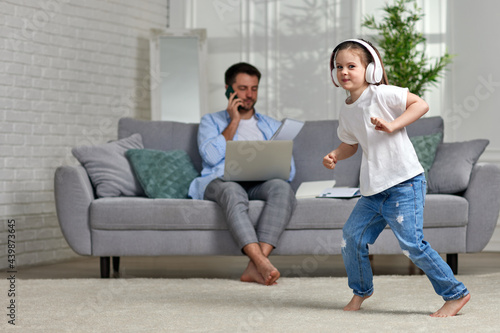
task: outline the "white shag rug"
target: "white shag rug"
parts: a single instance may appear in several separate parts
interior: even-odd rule
[[[427,332],[500,332],[500,274],[458,276],[468,287],[472,295],[471,300],[457,316],[449,318],[433,318],[428,315],[440,308],[443,302],[434,292],[426,276],[375,276],[375,294],[365,302],[359,312],[345,312],[341,310],[353,296],[347,286],[347,278],[281,278],[275,287],[222,279],[103,279],[15,280],[15,297],[9,297],[10,282],[5,278],[0,284],[2,295],[2,332],[18,331],[23,332]],[[10,301],[15,300],[15,325],[9,325]]]

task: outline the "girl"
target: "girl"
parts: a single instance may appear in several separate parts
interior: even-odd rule
[[[360,188],[362,196],[357,203],[343,229],[342,253],[348,277],[349,288],[353,289],[354,296],[343,310],[355,311],[360,309],[362,302],[373,294],[373,277],[369,259],[368,244],[373,244],[387,224],[391,227],[403,251],[428,277],[437,293],[445,299],[445,304],[430,316],[439,317],[455,316],[470,299],[470,294],[464,285],[456,280],[451,269],[441,257],[423,238],[423,215],[426,187],[426,183],[423,171],[407,133],[405,127],[421,117],[428,111],[428,104],[419,97],[411,93],[407,89],[388,85],[387,77],[378,51],[369,43],[363,40],[351,39],[340,43],[332,52],[330,67],[334,84],[345,89],[348,96],[340,112],[339,119],[338,136],[342,142],[337,148],[324,157],[323,163],[326,168],[334,169],[338,161],[348,158],[355,153],[360,145],[363,151],[360,175]]]

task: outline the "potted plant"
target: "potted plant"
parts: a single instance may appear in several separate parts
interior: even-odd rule
[[[439,79],[443,76],[445,67],[452,62],[453,56],[446,51],[444,55],[438,58],[431,64],[431,60],[425,56],[426,38],[416,28],[417,22],[422,19],[423,15],[415,0],[396,0],[393,4],[386,4],[383,10],[385,14],[381,22],[377,23],[374,16],[366,16],[361,26],[378,31],[378,37],[375,37],[375,41],[381,51],[388,78],[390,84],[408,88],[413,93],[422,97],[429,85],[437,85]]]

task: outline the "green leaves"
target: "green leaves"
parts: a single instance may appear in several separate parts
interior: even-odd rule
[[[424,17],[415,0],[396,0],[392,5],[387,4],[384,8],[385,15],[381,22],[377,23],[374,16],[366,16],[362,26],[373,30],[377,30],[379,35],[375,40],[383,54],[384,65],[390,84],[403,87],[408,87],[411,92],[421,96],[429,89],[429,85],[437,85],[439,79],[443,77],[445,67],[451,63],[454,56],[447,52],[433,62],[425,56],[426,39],[421,32],[417,31],[416,25]]]

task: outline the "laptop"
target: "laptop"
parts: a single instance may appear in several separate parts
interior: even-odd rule
[[[226,141],[226,150],[224,176],[224,180],[233,181],[264,181],[277,178],[285,180],[289,179],[291,168],[291,162],[293,146],[293,141],[289,140],[282,140],[278,141]]]

